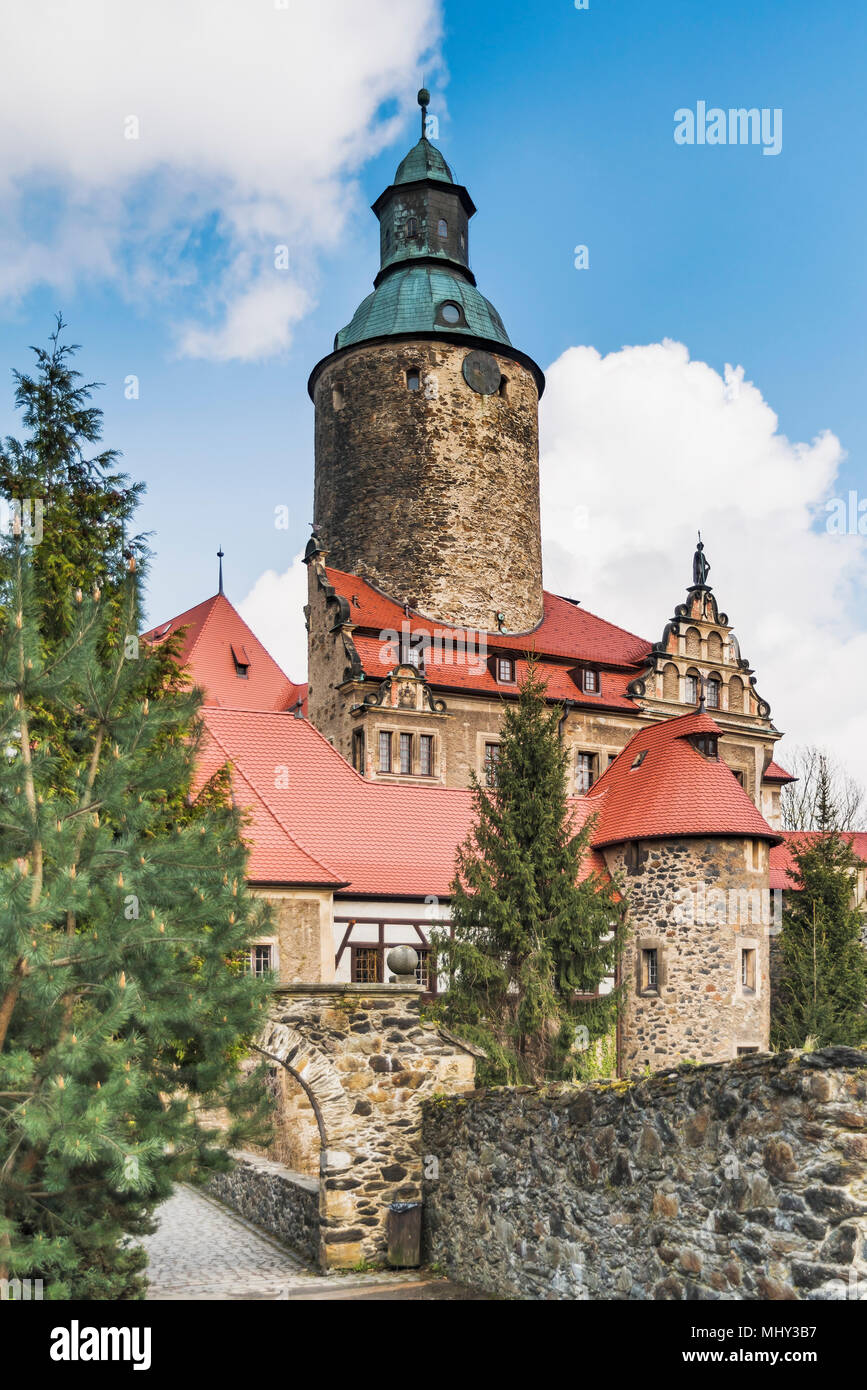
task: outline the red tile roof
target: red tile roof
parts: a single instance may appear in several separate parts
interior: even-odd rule
[[[492,632],[487,635],[489,649],[524,653],[533,649],[539,656],[560,657],[572,661],[581,660],[633,668],[642,665],[652,647],[649,642],[596,616],[567,599],[545,592],[542,621],[531,632],[518,634]],[[349,604],[351,620],[358,627],[376,633],[388,630],[400,632],[406,616],[402,605],[359,576],[327,567],[327,580]],[[411,610],[409,619],[413,632],[427,631],[432,635],[455,630],[447,624],[428,618]]]
[[[294,684],[285,674],[224,595],[217,594],[169,621],[146,632],[143,640],[157,643],[182,628],[186,628],[181,650],[181,663],[189,668],[191,682],[205,691],[205,703],[211,705],[274,711],[288,709],[300,699],[306,702],[307,686]],[[240,677],[236,670],[236,659],[248,663],[246,678]]]
[[[775,761],[771,761],[763,774],[764,781],[785,783],[798,780],[798,778],[789,773],[777,763]]]
[[[508,684],[497,681],[487,665],[471,654],[468,661],[461,657],[460,662],[432,650],[425,661],[424,674],[431,686],[438,690],[471,690],[493,696],[517,696],[519,685],[526,676],[527,662],[519,657],[515,659],[517,682]],[[537,664],[537,674],[546,682],[548,698],[559,701],[570,700],[584,707],[621,708],[636,712],[636,704],[626,693],[627,684],[636,674],[634,667],[627,672],[601,670],[598,694],[584,693],[570,674],[568,666],[542,659]],[[395,656],[379,638],[354,633],[353,638],[367,677],[382,680],[395,666]]]
[[[596,847],[636,839],[727,835],[778,839],[724,761],[705,758],[690,740],[694,734],[722,734],[716,722],[706,713],[699,712],[664,721],[638,731],[584,799],[597,805],[599,820],[593,837]]]
[[[343,884],[345,896],[375,896],[400,898],[449,897],[457,846],[465,839],[473,821],[472,793],[468,790],[377,782],[362,778],[309,722],[285,713],[268,713],[207,707],[202,712],[208,736],[199,771],[199,785],[228,761],[232,764],[235,798],[251,816],[251,882]],[[574,799],[575,825],[581,825],[593,809],[585,799]],[[606,872],[602,857],[591,853],[583,873]]]
[[[770,888],[796,890],[797,886],[789,876],[788,870],[794,867],[793,847],[797,842],[808,843],[818,838],[820,833],[816,831],[782,831],[783,842],[772,847],[770,854]],[[846,832],[843,836],[850,844],[858,857],[867,865],[867,832]]]

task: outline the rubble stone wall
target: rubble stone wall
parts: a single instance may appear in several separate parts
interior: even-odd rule
[[[839,1047],[811,1054],[749,1056],[733,1062],[680,1069],[644,1080],[552,1088],[505,1088],[431,1100],[424,1107],[426,1253],[455,1279],[505,1297],[577,1300],[800,1300],[867,1296],[867,1053]]]

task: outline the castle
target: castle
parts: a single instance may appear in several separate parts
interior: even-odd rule
[[[315,412],[315,525],[308,547],[308,686],[295,685],[283,674],[222,593],[146,635],[156,642],[182,627],[190,677],[206,692],[202,780],[228,762],[250,825],[250,882],[273,905],[273,935],[253,946],[253,969],[274,969],[282,982],[383,982],[390,946],[410,944],[419,952],[418,980],[430,994],[438,989],[429,929],[447,917],[455,851],[471,825],[470,773],[495,785],[503,709],[516,698],[530,652],[537,661],[567,749],[576,822],[593,816],[592,870],[627,884],[631,931],[622,968],[627,987],[618,1040],[618,1066],[624,1074],[689,1058],[714,1062],[769,1047],[769,889],[785,883],[780,825],[780,788],[790,777],[773,759],[779,732],[708,580],[710,566],[699,539],[687,592],[653,644],[542,588],[537,412],[545,378],[532,358],[512,345],[500,314],[478,289],[468,253],[473,201],[423,131],[427,92],[421,91],[422,134],[372,208],[380,223],[380,266],[371,292],[309,377]]]

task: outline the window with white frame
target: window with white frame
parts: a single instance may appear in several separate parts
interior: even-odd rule
[[[433,773],[433,744],[434,740],[432,735],[423,734],[419,736],[419,773],[423,776],[431,776]]]
[[[595,779],[595,755],[587,752],[578,752],[577,756],[576,777],[576,785],[579,795],[588,792],[592,786]]]
[[[379,736],[379,771],[388,773],[392,771],[392,735],[390,731],[380,731]]]

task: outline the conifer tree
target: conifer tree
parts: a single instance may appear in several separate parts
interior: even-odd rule
[[[802,1048],[809,1038],[815,1046],[847,1045],[857,1047],[867,1042],[867,952],[862,936],[866,920],[853,902],[853,887],[860,862],[842,833],[833,792],[833,772],[820,756],[816,777],[815,795],[817,834],[792,842],[794,864],[792,889],[787,892],[780,943],[781,979],[773,1004],[772,1041],[777,1048]]]
[[[592,998],[604,978],[613,973],[622,942],[623,913],[610,886],[594,874],[579,881],[591,834],[591,821],[577,829],[567,790],[567,754],[557,734],[561,709],[548,707],[536,664],[531,660],[517,700],[505,713],[494,787],[473,778],[475,825],[458,853],[451,901],[451,930],[435,934],[438,971],[448,979],[448,989],[437,1009],[442,1019],[485,1050],[489,1060],[478,1068],[481,1081],[495,1084],[566,1078],[581,1074],[586,1047],[615,1027],[618,991]]]
[[[78,493],[92,499],[90,481],[77,471],[82,441],[70,426],[65,449],[42,455],[38,413],[30,441],[4,457],[28,459],[28,478],[6,477],[7,496],[29,496],[51,466],[42,540],[21,533],[0,544],[0,1278],[42,1278],[48,1298],[139,1298],[144,1254],[132,1239],[152,1228],[150,1214],[178,1178],[200,1179],[228,1163],[226,1149],[258,1126],[258,1078],[240,1079],[237,1060],[265,1017],[266,994],[242,963],[258,908],[246,891],[243,828],[223,793],[223,777],[193,797],[195,759],[201,736],[198,694],[186,691],[165,652],[138,642],[144,546],[134,546],[119,564],[115,520],[98,521]],[[71,378],[60,375],[53,419],[84,405]],[[202,1123],[201,1114],[221,1107],[232,1117],[222,1134]],[[115,519],[137,493],[112,476],[110,490],[122,493]],[[88,411],[86,440],[98,437],[98,417]],[[43,548],[54,544],[65,550],[60,559]],[[83,581],[74,589],[77,562]]]

